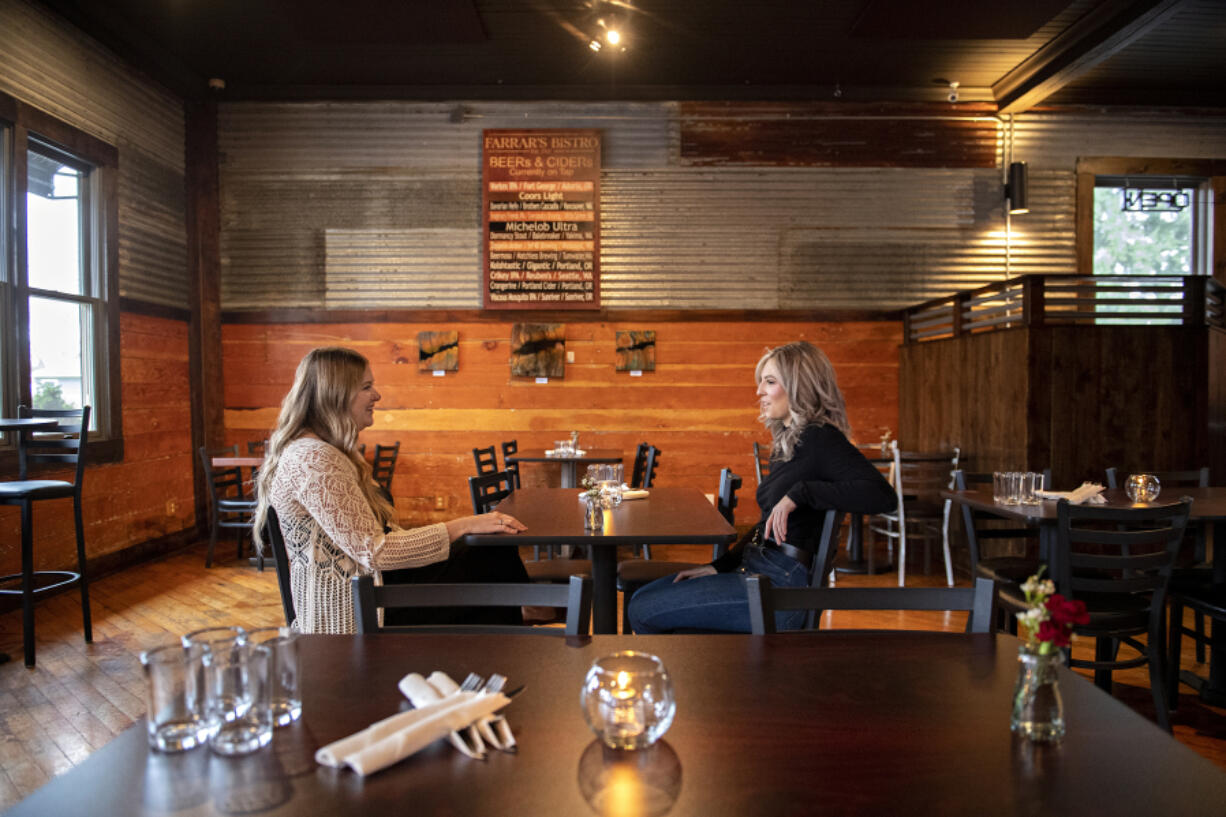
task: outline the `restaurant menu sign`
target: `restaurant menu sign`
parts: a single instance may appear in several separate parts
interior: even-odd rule
[[[483,130],[483,189],[485,274],[483,299],[485,308],[518,309],[599,309],[599,188],[601,133],[597,130],[577,129]]]

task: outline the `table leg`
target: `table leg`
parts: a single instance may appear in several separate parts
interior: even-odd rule
[[[863,514],[849,514],[847,549],[846,559],[835,567],[836,572],[851,574],[873,574],[889,572],[893,570],[893,563],[879,564],[873,564],[870,552],[867,560],[865,556],[863,538]]]
[[[578,487],[576,478],[577,474],[577,463],[573,461],[563,461],[561,464],[561,488],[574,488]]]
[[[616,548],[596,545],[590,548],[591,554],[593,587],[592,600],[593,609],[592,620],[594,634],[617,634]]]

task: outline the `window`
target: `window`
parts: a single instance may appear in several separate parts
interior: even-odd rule
[[[3,248],[0,266],[0,414],[15,417],[19,404],[56,410],[91,405],[91,458],[113,459],[118,455],[120,432],[117,373],[119,361],[115,237],[117,206],[114,190],[117,155],[115,148],[10,98],[0,95],[0,215],[15,228],[0,237]]]

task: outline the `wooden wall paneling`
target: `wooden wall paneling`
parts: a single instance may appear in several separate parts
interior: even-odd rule
[[[439,378],[417,371],[416,332],[438,327],[427,323],[227,324],[223,327],[226,443],[263,439],[271,428],[300,358],[313,347],[333,344],[353,347],[370,358],[382,399],[376,410],[376,424],[362,435],[365,444],[402,442],[393,490],[398,511],[418,525],[469,512],[466,480],[473,472],[471,448],[516,438],[521,448],[547,447],[577,429],[583,446],[621,448],[629,460],[637,443],[646,440],[663,450],[659,479],[665,485],[692,485],[708,493],[716,490],[719,470],[729,466],[746,478],[752,475],[752,442],[768,440],[758,418],[752,368],[765,349],[802,337],[824,349],[835,365],[856,435],[862,441],[877,441],[884,429],[897,430],[899,322],[882,321],[835,323],[730,321],[638,323],[612,321],[567,323],[567,350],[576,356],[562,379],[539,385],[529,378],[511,378],[508,364],[511,321],[447,324],[460,334],[460,370]],[[614,369],[617,330],[652,329],[657,333],[656,370],[637,378]],[[556,484],[558,465],[525,466],[526,484]],[[757,519],[751,478],[743,490],[739,521]],[[434,509],[439,496],[447,510]]]

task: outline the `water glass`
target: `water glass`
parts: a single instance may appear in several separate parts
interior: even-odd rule
[[[587,723],[605,745],[617,749],[640,749],[654,744],[670,727],[676,712],[675,698],[671,678],[659,658],[651,654],[634,651],[622,651],[596,659],[585,678],[580,697],[581,706]]]
[[[1156,500],[1160,493],[1160,483],[1157,477],[1144,473],[1130,475],[1125,484],[1125,491],[1130,500],[1135,504],[1145,504]]]
[[[234,660],[234,654],[246,645],[246,631],[241,626],[207,628],[191,632],[181,637],[184,647],[199,645],[205,649],[206,659],[201,663],[199,683],[204,693],[205,718],[209,725],[210,735],[215,734],[223,723],[231,721],[245,713],[249,703],[243,692],[246,682],[243,677],[245,665]]]
[[[556,440],[555,443],[554,454],[561,456],[571,456],[574,452],[574,447],[570,440]]]
[[[1005,504],[1008,495],[1007,486],[1007,472],[998,471],[993,473],[993,502],[1000,504]]]
[[[1039,505],[1041,501],[1036,492],[1042,488],[1042,475],[1034,472],[1026,472],[1020,475],[1022,482],[1020,497],[1021,504],[1030,505]]]
[[[224,720],[209,740],[210,748],[216,753],[228,756],[248,754],[268,744],[272,739],[274,726],[270,700],[270,685],[271,651],[269,647],[251,644],[243,641],[227,651],[206,653],[206,666],[211,665],[216,677],[230,678],[228,690],[236,703],[234,717]]]
[[[300,717],[302,709],[300,685],[298,634],[287,627],[263,627],[248,632],[248,640],[252,645],[267,647],[270,652],[269,685],[269,703],[274,724],[278,726],[288,725]]]
[[[181,752],[200,746],[209,738],[210,730],[205,714],[203,689],[200,682],[204,656],[208,649],[198,644],[189,645],[173,644],[141,652],[140,659],[147,681],[147,725],[149,746],[160,752]]]

